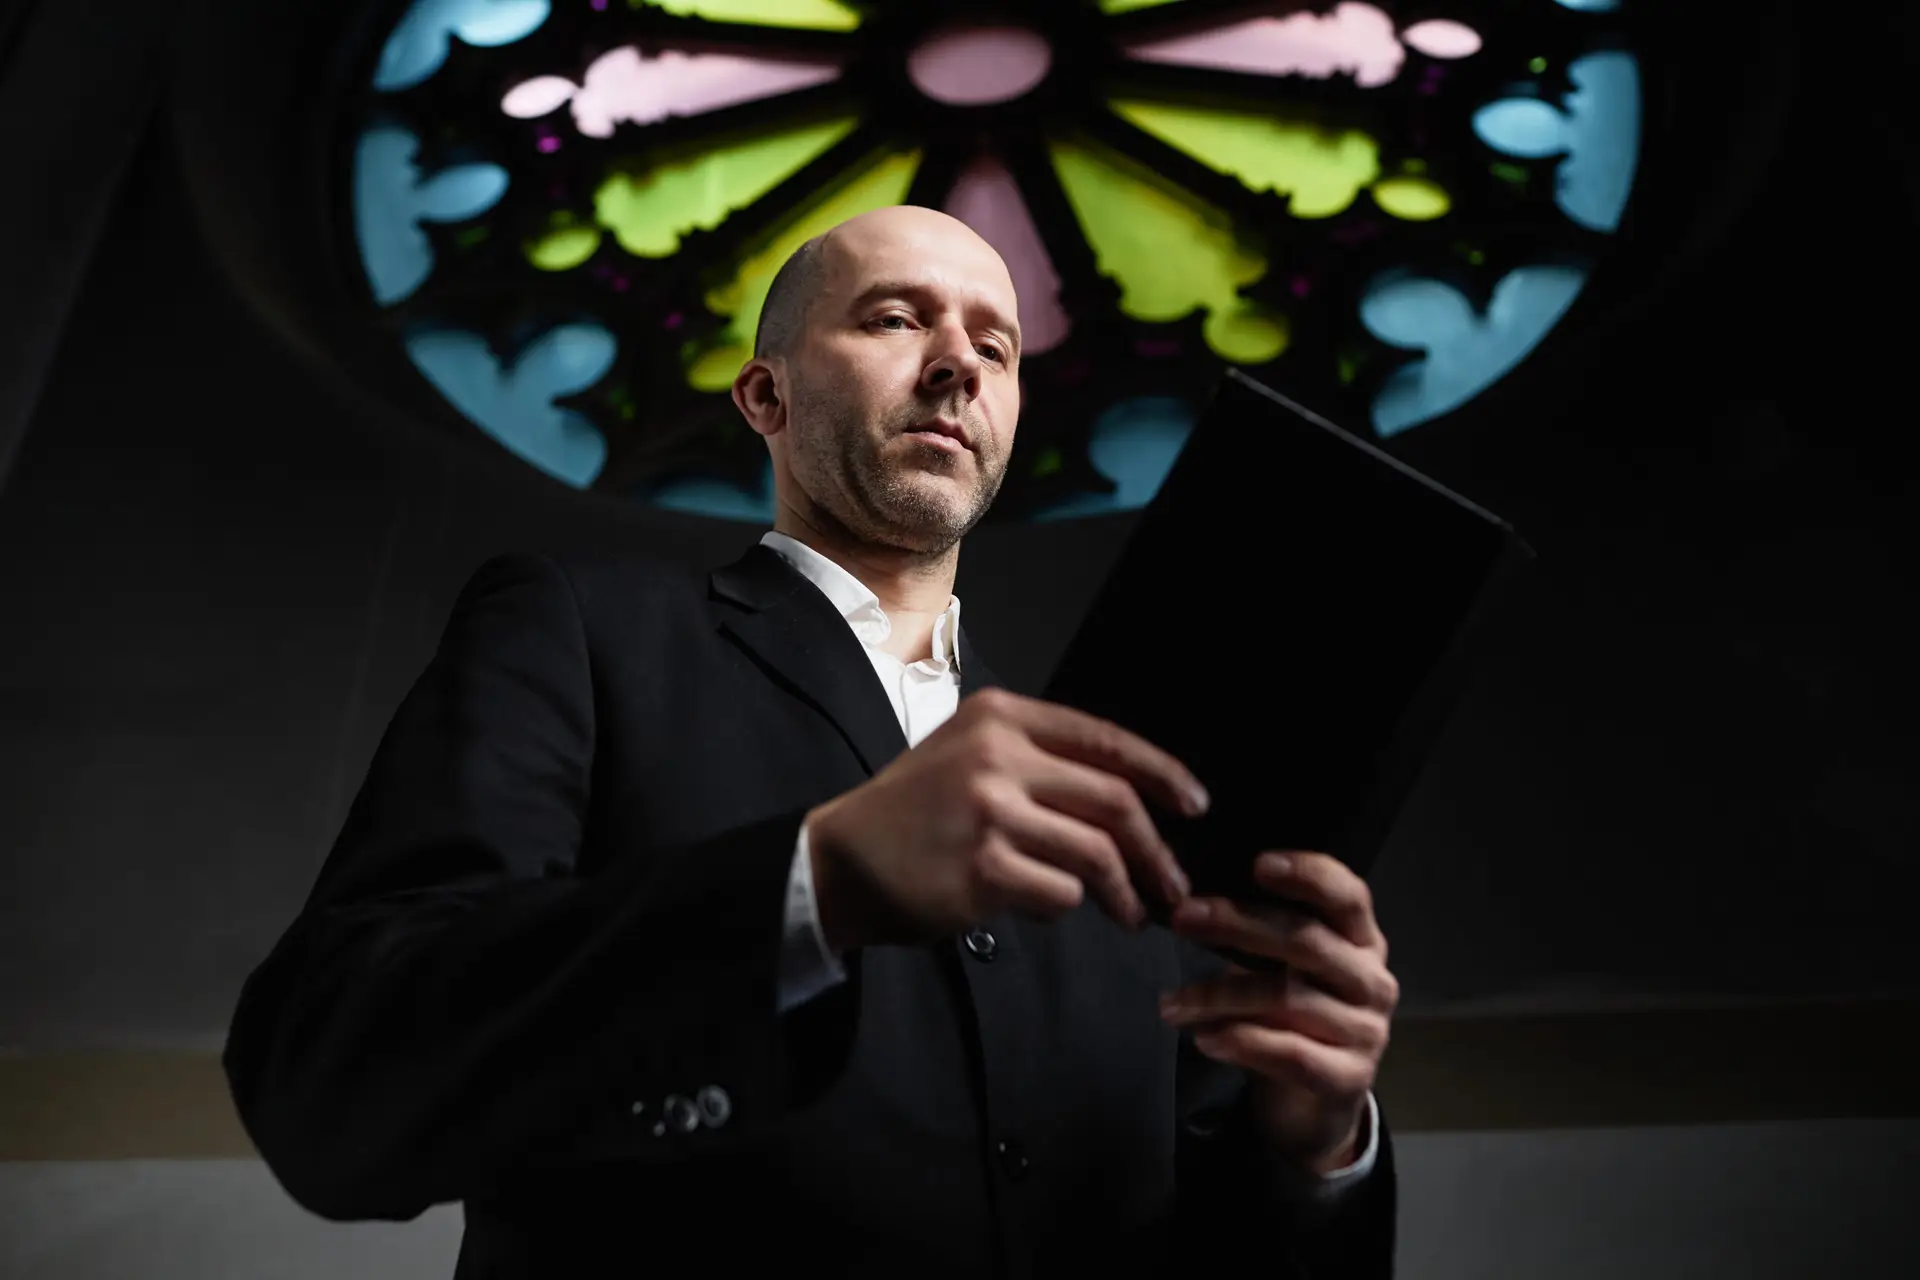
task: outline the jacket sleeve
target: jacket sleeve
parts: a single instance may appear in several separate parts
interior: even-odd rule
[[[1321,1194],[1313,1176],[1290,1165],[1264,1143],[1246,1106],[1249,1097],[1246,1072],[1202,1055],[1184,1033],[1180,1043],[1176,1169],[1180,1240],[1214,1263],[1244,1271],[1249,1260],[1272,1259],[1269,1275],[1304,1280],[1385,1280],[1393,1274],[1397,1219],[1397,1191],[1391,1138],[1382,1106],[1376,1163],[1363,1179],[1330,1198]],[[1202,980],[1223,968],[1223,961],[1188,940],[1177,937],[1183,984]],[[1205,1269],[1196,1256],[1196,1272]]]
[[[831,1079],[851,1045],[858,976],[783,1018],[775,1010],[783,911],[800,812],[774,816],[685,847],[625,851],[589,875],[579,861],[594,770],[595,710],[589,653],[570,582],[545,558],[507,555],[483,564],[460,594],[435,655],[396,713],[304,910],[243,987],[223,1059],[237,1110],[260,1152],[293,1199],[327,1219],[410,1219],[434,1204],[486,1196],[505,1183],[602,1161],[668,1161],[748,1141]]]

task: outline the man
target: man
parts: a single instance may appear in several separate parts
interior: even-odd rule
[[[951,591],[961,538],[990,506],[1011,454],[1019,402],[1017,301],[1003,262],[963,224],[927,209],[889,208],[849,221],[795,255],[778,277],[733,398],[772,452],[779,510],[774,533],[711,577],[656,566],[503,556],[482,567],[457,601],[438,652],[397,713],[307,907],[244,989],[225,1058],[237,1105],[259,1149],[294,1199],[329,1219],[409,1219],[435,1203],[465,1202],[460,1278],[640,1274],[667,1255],[722,1269],[754,1262],[848,1276],[1161,1275],[1170,1267],[1319,1276],[1390,1274],[1395,1209],[1390,1151],[1370,1090],[1397,994],[1364,885],[1328,857],[1300,852],[1263,875],[1303,910],[1255,919],[1227,902],[1192,900],[1149,812],[1194,813],[1205,793],[1181,764],[1117,726],[999,689],[966,638]],[[1204,948],[1225,944],[1287,961],[1284,975],[1226,969]],[[1178,907],[1174,932],[1141,924],[1145,895]]]

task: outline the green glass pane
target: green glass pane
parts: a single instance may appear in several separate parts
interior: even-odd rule
[[[753,202],[843,138],[857,123],[849,119],[795,129],[708,151],[693,159],[671,162],[645,171],[612,174],[595,194],[596,220],[613,232],[620,246],[633,255],[652,258],[669,256],[679,248],[682,237],[695,229],[715,229],[731,212]]]
[[[1226,219],[1217,209],[1130,166],[1075,144],[1057,143],[1050,146],[1053,164],[1102,271],[1122,285],[1121,311],[1149,322],[1176,321],[1200,307],[1208,313],[1203,332],[1210,346],[1224,358],[1241,363],[1260,364],[1283,352],[1288,338],[1285,320],[1238,296],[1239,287],[1258,281],[1268,268],[1266,259],[1237,241]]]
[[[1405,176],[1381,180],[1373,186],[1372,194],[1379,207],[1393,217],[1410,221],[1425,221],[1443,216],[1450,208],[1450,199],[1444,189],[1429,179]]]
[[[1215,169],[1236,176],[1253,191],[1271,190],[1291,197],[1290,212],[1301,218],[1325,218],[1342,212],[1379,174],[1377,142],[1359,130],[1337,130],[1274,119],[1270,116],[1117,100],[1110,105],[1122,118]]]
[[[527,256],[534,267],[547,271],[565,271],[580,265],[592,257],[600,244],[601,233],[598,228],[590,226],[558,226],[527,246]]]
[[[688,383],[699,391],[725,391],[748,359],[761,308],[777,269],[802,243],[863,212],[903,202],[921,158],[918,151],[886,157],[781,226],[767,245],[743,262],[729,282],[706,295],[707,306],[717,315],[732,317],[716,346],[694,351],[688,370]]]
[[[846,5],[833,0],[628,0],[631,8],[658,8],[680,16],[698,17],[716,21],[828,30],[855,30],[860,24],[860,16]]]
[[[1101,11],[1108,14],[1118,14],[1177,2],[1177,0],[1100,0]]]

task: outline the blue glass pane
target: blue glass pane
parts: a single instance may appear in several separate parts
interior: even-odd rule
[[[1194,411],[1182,400],[1171,397],[1142,397],[1118,403],[1100,416],[1091,429],[1089,456],[1096,469],[1117,484],[1114,494],[1084,495],[1036,513],[1034,520],[1062,519],[1143,508],[1151,501],[1181,452],[1194,424]]]
[[[612,334],[596,324],[559,326],[529,346],[506,371],[477,334],[439,330],[410,338],[406,347],[416,366],[460,412],[521,458],[565,483],[582,489],[592,483],[604,465],[607,451],[604,439],[581,415],[555,407],[553,399],[585,389],[603,376],[614,360],[618,346]]]
[[[1609,12],[1616,11],[1619,7],[1619,0],[1556,0],[1564,7],[1578,11],[1595,12]]]
[[[1536,98],[1508,98],[1496,101],[1480,109],[1473,118],[1474,131],[1489,145],[1507,154],[1531,158],[1540,158],[1557,154],[1567,149],[1566,118],[1552,106]]]
[[[691,478],[674,480],[648,487],[641,496],[653,505],[704,516],[769,525],[774,521],[775,505],[772,463],[770,457],[763,469],[757,490],[751,494],[723,481]]]
[[[443,64],[448,51],[448,35],[456,33],[469,44],[484,47],[500,46],[523,38],[544,23],[550,12],[550,0],[416,0],[384,44],[373,79],[375,90],[395,91],[416,85],[431,77]]]
[[[1641,95],[1637,62],[1630,53],[1614,52],[1588,56],[1571,64],[1568,71],[1576,90],[1568,96],[1570,155],[1562,170],[1558,195],[1561,208],[1576,221],[1594,230],[1611,232],[1617,229],[1626,205],[1637,164],[1640,129]]]
[[[424,183],[414,162],[419,140],[408,130],[384,127],[364,132],[357,145],[354,193],[355,223],[362,259],[373,296],[384,307],[407,297],[425,280],[433,265],[430,244],[418,225],[420,219],[451,221],[472,217],[495,204],[507,190],[509,176],[501,166],[471,163],[444,170]]]
[[[1475,315],[1466,298],[1449,285],[1425,277],[1404,277],[1375,283],[1362,302],[1361,320],[1377,337],[1396,346],[1424,349],[1428,355],[1394,373],[1373,404],[1373,426],[1385,438],[1458,407],[1496,381],[1528,354],[1561,317],[1585,284],[1586,272],[1571,267],[1541,266],[1515,269],[1496,285],[1486,315]]]
[[[1492,148],[1510,155],[1534,158],[1566,153],[1557,173],[1556,203],[1572,220],[1594,230],[1611,232],[1618,228],[1635,175],[1640,134],[1640,91],[1637,62],[1631,53],[1607,52],[1578,59],[1567,68],[1575,90],[1568,95],[1564,110],[1535,98],[1517,97],[1498,100],[1480,109],[1472,120],[1476,134]]]

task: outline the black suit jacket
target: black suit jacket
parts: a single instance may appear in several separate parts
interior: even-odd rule
[[[397,712],[306,907],[242,991],[224,1059],[239,1114],[272,1170],[297,1202],[330,1220],[410,1219],[436,1203],[465,1202],[459,1280],[641,1273],[668,1252],[720,1267],[776,1260],[845,1276],[1035,1276],[1063,1266],[1106,1277],[1193,1268],[1215,1250],[1260,1276],[1386,1276],[1392,1269],[1395,1183],[1389,1144],[1368,1181],[1332,1211],[1312,1208],[1242,1120],[1242,1075],[1205,1059],[1158,1018],[1156,997],[1216,964],[1159,928],[1130,935],[1089,905],[1052,924],[993,918],[990,961],[958,941],[855,952],[847,982],[784,1016],[775,1011],[785,889],[802,815],[880,769],[907,744],[859,643],[827,598],[768,548],[709,575],[641,562],[567,563],[524,554],[489,560],[460,594],[436,655]],[[962,631],[963,695],[994,682]]]

